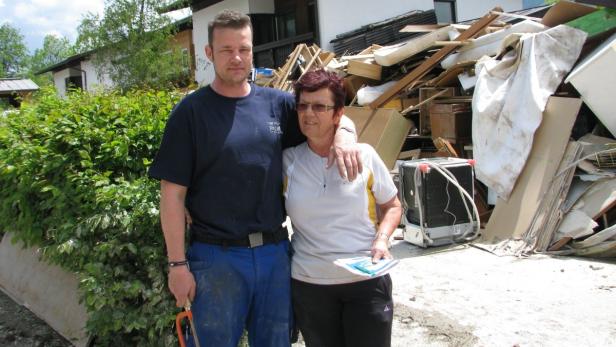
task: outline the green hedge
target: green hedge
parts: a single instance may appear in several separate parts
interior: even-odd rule
[[[76,273],[80,281],[80,293],[89,313],[88,330],[97,336],[97,345],[109,346],[114,345],[173,345],[173,321],[176,310],[166,285],[166,273],[163,238],[160,229],[158,206],[159,183],[147,177],[146,171],[157,150],[168,114],[180,95],[166,92],[137,91],[122,95],[114,93],[89,94],[75,91],[66,99],[57,98],[53,89],[42,90],[32,103],[23,105],[19,112],[0,115],[0,229],[15,232],[18,239],[41,248],[46,259]]]

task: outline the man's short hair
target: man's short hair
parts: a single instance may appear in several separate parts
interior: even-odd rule
[[[251,20],[249,16],[240,12],[233,10],[225,9],[216,15],[212,21],[208,23],[208,43],[211,47],[213,40],[213,33],[215,28],[223,28],[242,29],[246,27],[250,28],[252,33],[252,27]]]

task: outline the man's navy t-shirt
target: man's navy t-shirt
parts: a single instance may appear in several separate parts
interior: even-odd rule
[[[231,98],[217,94],[210,86],[204,87],[185,97],[173,110],[167,123],[160,148],[149,172],[149,176],[188,187],[186,205],[193,219],[192,230],[205,236],[228,239],[242,238],[253,232],[274,230],[284,221],[282,192],[282,149],[296,145],[305,140],[299,129],[293,96],[278,90],[251,85],[251,92],[247,97]]]

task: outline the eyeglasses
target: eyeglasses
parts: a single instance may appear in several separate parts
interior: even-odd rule
[[[331,109],[335,109],[335,106],[329,105],[320,104],[316,103],[317,104],[303,103],[298,103],[296,107],[298,112],[305,112],[310,108],[313,112],[318,113],[323,113]]]

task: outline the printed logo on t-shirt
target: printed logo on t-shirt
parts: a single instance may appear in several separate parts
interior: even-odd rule
[[[267,122],[269,130],[272,134],[280,135],[284,134],[283,133],[281,129],[280,122],[276,121],[271,121]]]

